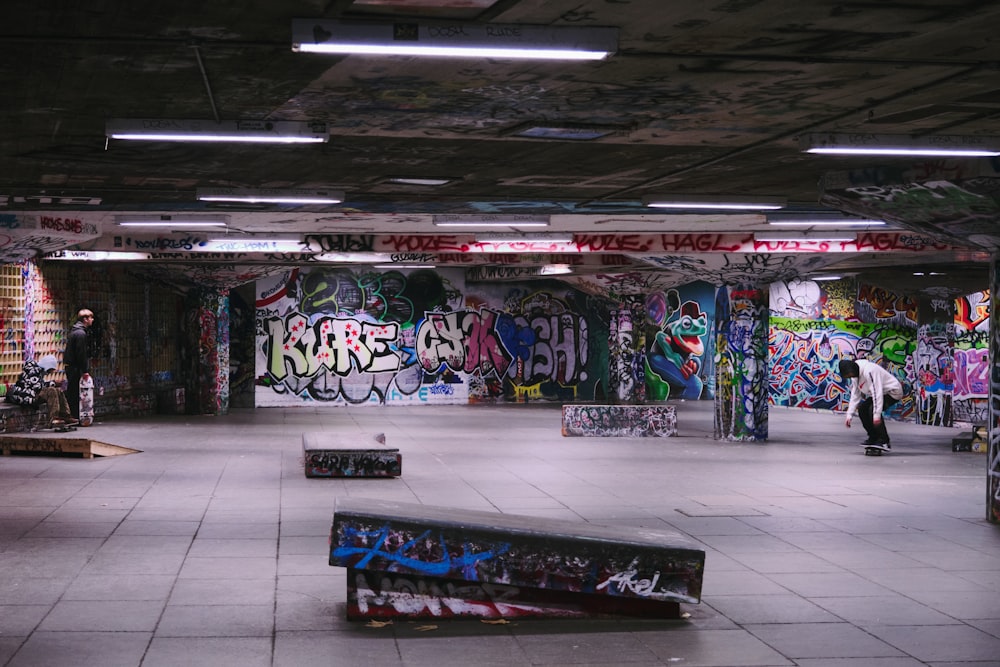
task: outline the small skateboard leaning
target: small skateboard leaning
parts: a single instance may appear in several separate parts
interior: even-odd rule
[[[93,423],[94,415],[94,403],[93,399],[94,389],[94,383],[92,378],[89,373],[85,373],[81,376],[80,383],[79,398],[80,402],[79,409],[79,425],[85,427],[89,426]]]
[[[884,453],[891,452],[890,448],[884,445],[869,445],[861,444],[858,446],[865,447],[865,456],[882,456]]]

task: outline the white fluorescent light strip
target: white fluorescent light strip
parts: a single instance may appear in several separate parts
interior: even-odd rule
[[[549,237],[527,236],[497,236],[496,238],[490,237],[477,237],[476,242],[480,244],[525,244],[530,243],[547,244],[571,244],[574,240],[572,236],[562,236],[554,235]]]
[[[219,202],[273,203],[296,204],[337,204],[343,202],[343,193],[325,193],[320,191],[300,190],[287,190],[221,189],[207,188],[198,190],[197,198],[201,201]]]
[[[170,228],[193,228],[216,227],[224,227],[228,224],[223,221],[213,222],[215,221],[126,221],[117,223],[119,226],[126,227]]]
[[[158,119],[111,119],[106,122],[106,135],[112,139],[129,140],[179,142],[227,142],[289,144],[325,143],[329,138],[326,123],[310,123],[298,121],[225,121]]]
[[[643,205],[653,208],[688,209],[697,210],[744,210],[755,211],[778,210],[784,208],[788,202],[777,197],[711,195],[647,195],[642,198]]]
[[[318,19],[292,19],[292,51],[341,55],[388,55],[565,60],[599,60],[605,58],[618,49],[618,28],[609,27],[551,26],[454,22],[425,24],[400,20],[389,22],[342,21]]]
[[[528,59],[561,60],[602,60],[610,54],[606,51],[582,51],[563,49],[523,48],[510,48],[423,46],[415,44],[331,44],[301,44],[298,51],[305,52],[332,54],[432,56],[447,57]]]
[[[235,134],[215,134],[211,135],[191,134],[158,134],[136,133],[118,133],[109,135],[111,139],[130,140],[159,141],[192,142],[227,142],[292,144],[307,143],[323,143],[322,139],[298,137],[259,136]]]
[[[533,228],[550,226],[548,222],[526,222],[509,221],[505,222],[433,222],[434,226],[445,227],[487,228],[491,227],[495,228],[500,227],[529,227]]]
[[[394,269],[399,269],[403,268],[408,269],[431,269],[436,268],[436,265],[430,264],[376,264],[372,268],[385,270]]]
[[[826,227],[873,226],[884,226],[887,222],[880,220],[842,220],[838,221],[828,220],[812,220],[805,219],[801,220],[768,221],[768,225],[782,227],[801,227],[805,226]]]
[[[812,154],[835,155],[864,155],[887,156],[915,156],[938,157],[991,157],[1000,156],[1000,151],[976,149],[954,149],[873,147],[869,148],[835,147],[817,147],[805,151]]]
[[[845,155],[955,157],[991,157],[1000,156],[1000,137],[968,135],[928,135],[924,136],[839,133],[824,134],[820,133],[802,135],[799,139],[801,150],[808,153],[823,155]]]
[[[782,205],[772,204],[732,203],[727,203],[713,204],[709,203],[683,202],[674,203],[670,202],[648,203],[647,207],[658,208],[688,209],[723,210],[776,210],[782,208]]]
[[[780,233],[770,234],[754,234],[754,240],[758,242],[773,243],[782,243],[789,242],[800,243],[823,242],[852,242],[857,240],[856,234],[851,233],[847,234],[835,234],[825,233],[813,235],[806,233],[798,234],[780,235]]]

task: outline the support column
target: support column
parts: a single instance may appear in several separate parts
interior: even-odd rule
[[[951,426],[953,422],[952,402],[954,389],[955,325],[955,300],[946,298],[936,299],[921,299],[918,308],[918,325],[916,347],[914,358],[914,375],[913,384],[916,396],[917,423],[936,426]]]
[[[646,400],[645,365],[645,336],[644,332],[645,312],[644,303],[641,297],[626,297],[618,308],[610,311],[610,317],[608,343],[609,353],[609,399],[612,404],[644,404]]]
[[[229,407],[229,290],[204,289],[189,295],[185,323],[187,343],[184,347],[190,352],[187,357],[188,367],[186,393],[197,401],[193,412],[200,414],[227,414]]]
[[[744,441],[766,441],[768,436],[768,367],[769,297],[768,290],[746,285],[721,286],[716,293],[716,371],[715,422],[714,434],[716,439]]]
[[[987,477],[987,520],[1000,525],[1000,363],[1000,299],[1000,255],[994,255],[991,262],[990,277],[990,313],[989,336],[990,378],[988,420],[989,438]]]

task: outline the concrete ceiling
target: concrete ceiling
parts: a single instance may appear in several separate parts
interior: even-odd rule
[[[993,136],[1000,116],[1000,4],[983,0],[845,2],[833,0],[724,0],[706,3],[647,0],[354,0],[235,3],[218,0],[39,2],[7,0],[0,32],[3,123],[0,130],[0,231],[0,261],[10,261],[69,248],[106,249],[122,241],[115,215],[223,212],[239,233],[361,237],[375,250],[407,249],[400,236],[442,235],[432,216],[461,214],[551,216],[551,232],[574,232],[578,238],[615,239],[600,259],[576,257],[581,282],[598,289],[629,274],[635,290],[701,279],[727,283],[745,274],[762,281],[838,270],[914,293],[938,295],[986,288],[988,260],[1000,244],[1000,176],[996,159],[825,158],[800,152],[798,137],[811,133]],[[292,18],[395,19],[618,27],[620,52],[605,61],[587,63],[314,55],[291,51]],[[666,214],[641,207],[641,196],[661,193],[784,196],[795,210],[826,208],[888,220],[892,226],[834,254],[753,243],[752,233],[769,229],[763,215]],[[274,147],[107,141],[104,122],[111,118],[322,121],[330,128],[328,144]],[[142,269],[167,280],[230,286],[295,262],[292,256],[188,257],[178,252],[175,261],[148,262]],[[321,207],[209,205],[194,198],[198,187],[335,189],[348,195],[341,205]],[[467,239],[462,235],[419,245],[420,253],[443,264],[493,266],[490,252],[455,261]],[[548,125],[603,130],[597,139],[525,137],[524,129]],[[513,262],[524,269],[565,256],[561,247],[530,249]],[[397,185],[390,177],[452,178],[442,187]],[[61,227],[62,220],[91,231],[84,243]],[[913,280],[912,272],[932,266],[945,278]],[[160,233],[160,250],[191,237]],[[721,243],[702,253],[706,235],[716,235]]]

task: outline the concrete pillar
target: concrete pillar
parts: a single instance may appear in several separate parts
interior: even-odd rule
[[[918,324],[916,348],[913,360],[914,384],[917,423],[938,426],[951,426],[953,422],[952,404],[954,388],[955,324],[955,300],[947,298],[920,299],[918,311]]]
[[[989,327],[990,343],[989,347],[990,363],[990,376],[988,422],[989,439],[987,476],[987,520],[993,523],[1000,523],[1000,363],[1000,317],[998,317],[1000,302],[1000,255],[994,255],[991,262],[990,275],[990,323]]]
[[[198,414],[227,414],[229,407],[229,299],[228,290],[215,290],[206,288],[189,294],[186,311],[185,326],[188,343],[185,348],[197,351],[188,360],[188,367],[186,391],[189,397],[193,396],[196,403],[193,407],[189,399],[188,408]]]
[[[716,294],[716,356],[715,439],[746,441],[766,441],[768,436],[768,368],[769,294],[767,289],[746,285],[719,287]]]

